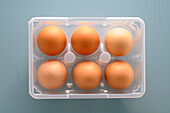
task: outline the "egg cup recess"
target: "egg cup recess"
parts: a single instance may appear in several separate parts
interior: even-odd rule
[[[29,26],[29,92],[32,97],[36,99],[75,99],[112,98],[138,98],[144,95],[146,86],[145,81],[145,25],[142,19],[138,17],[35,17],[30,20],[28,24]]]

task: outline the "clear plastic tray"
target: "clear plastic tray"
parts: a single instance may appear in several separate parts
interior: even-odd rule
[[[33,98],[38,99],[68,99],[103,98],[138,98],[144,95],[145,91],[145,32],[145,23],[141,18],[137,17],[36,17],[31,19],[28,23],[29,27],[29,93]],[[39,83],[37,79],[37,71],[41,63],[49,59],[56,59],[60,61],[65,64],[66,68],[67,68],[68,74],[67,80],[64,86],[58,89],[53,90],[49,90],[42,87]],[[49,56],[42,53],[37,46],[37,36],[39,32],[43,27],[47,26],[51,26],[51,25],[60,27],[65,33],[67,38],[67,45],[63,52],[58,55],[54,56]],[[103,74],[102,80],[99,86],[92,90],[84,90],[77,87],[72,78],[72,70],[76,64],[84,60],[88,60],[92,61],[96,63],[101,67]],[[104,71],[108,63],[116,60],[121,60],[125,61],[131,65],[134,71],[134,81],[130,87],[126,89],[122,90],[118,90],[110,88],[106,82],[104,76]],[[134,46],[131,52],[125,56],[119,57],[114,56],[109,53],[106,48],[104,44],[104,39],[107,32],[114,27],[121,27],[125,28],[129,30],[133,36],[134,40]],[[75,29],[80,26],[90,26],[94,28],[98,33],[100,37],[100,45],[96,52],[90,55],[85,56],[77,54],[72,48],[70,38]]]

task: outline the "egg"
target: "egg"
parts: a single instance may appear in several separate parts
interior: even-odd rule
[[[65,49],[67,41],[66,36],[63,30],[56,26],[47,26],[45,27],[40,31],[38,35],[37,40],[38,47],[44,54],[52,56],[60,54],[64,49]]]
[[[132,50],[134,41],[132,34],[126,29],[124,28],[115,28],[111,30],[107,33],[107,34],[105,38],[105,45],[108,51],[113,55],[118,56],[122,56],[126,55]]]
[[[127,88],[133,83],[134,77],[134,72],[130,64],[127,63],[123,61],[116,61],[112,62],[106,67],[105,72],[105,79],[108,84],[111,88],[120,90],[123,89]]]
[[[102,72],[99,66],[95,63],[91,61],[84,61],[79,63],[75,66],[75,67],[73,71],[73,79],[74,81],[77,85],[79,87],[86,90],[90,90],[96,88],[100,83],[102,79]]]
[[[55,60],[48,60],[44,62],[40,65],[40,66],[38,70],[38,80],[39,82],[44,88],[49,89],[56,89],[62,87],[65,83],[67,79],[67,70],[63,63],[59,62],[61,61]]]
[[[78,28],[73,32],[71,39],[71,43],[74,50],[78,53],[82,55],[89,55],[93,53],[97,50],[98,46],[99,46],[100,40],[99,36],[96,30],[91,27],[87,26],[82,26]]]

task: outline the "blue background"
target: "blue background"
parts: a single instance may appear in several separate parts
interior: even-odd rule
[[[123,0],[92,0],[59,0],[61,1],[53,0],[30,0],[26,1],[22,0],[0,0],[0,113],[63,113],[104,113],[108,112],[127,113],[170,113],[170,64],[169,66],[170,60],[169,58],[170,54],[170,27],[170,1],[166,0]],[[114,99],[70,100],[36,100],[30,97],[28,93],[28,26],[27,22],[32,18],[38,16],[96,16],[117,16],[128,16],[140,17],[144,19],[146,26],[146,75],[147,87],[145,95],[139,99]]]

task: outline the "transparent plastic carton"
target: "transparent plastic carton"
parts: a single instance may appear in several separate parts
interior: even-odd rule
[[[143,96],[145,92],[146,88],[145,77],[145,23],[141,18],[137,17],[36,17],[31,19],[28,23],[29,29],[29,88],[29,93],[33,98],[38,99],[84,99],[105,98],[138,98]],[[57,59],[65,65],[68,72],[68,76],[65,85],[58,89],[50,90],[43,88],[40,84],[37,79],[37,71],[41,63],[49,59]],[[39,32],[43,27],[48,26],[52,26],[59,26],[65,33],[67,38],[67,45],[63,52],[58,55],[54,56],[49,56],[42,53],[39,49],[37,45],[37,36]],[[84,60],[89,60],[94,62],[98,64],[101,69],[103,74],[102,80],[99,86],[92,90],[84,90],[79,88],[74,82],[72,76],[72,71],[76,64]],[[111,62],[117,60],[121,60],[125,61],[131,65],[134,71],[134,80],[130,87],[125,89],[121,90],[112,89],[107,83],[104,76],[104,71],[107,65]],[[119,57],[110,54],[105,46],[104,39],[107,32],[111,29],[116,27],[122,27],[128,29],[131,33],[134,39],[134,46],[131,52],[125,56]],[[93,54],[84,56],[79,54],[74,51],[71,45],[71,36],[75,29],[80,26],[90,26],[94,28],[98,33],[100,37],[100,44],[97,50]]]

